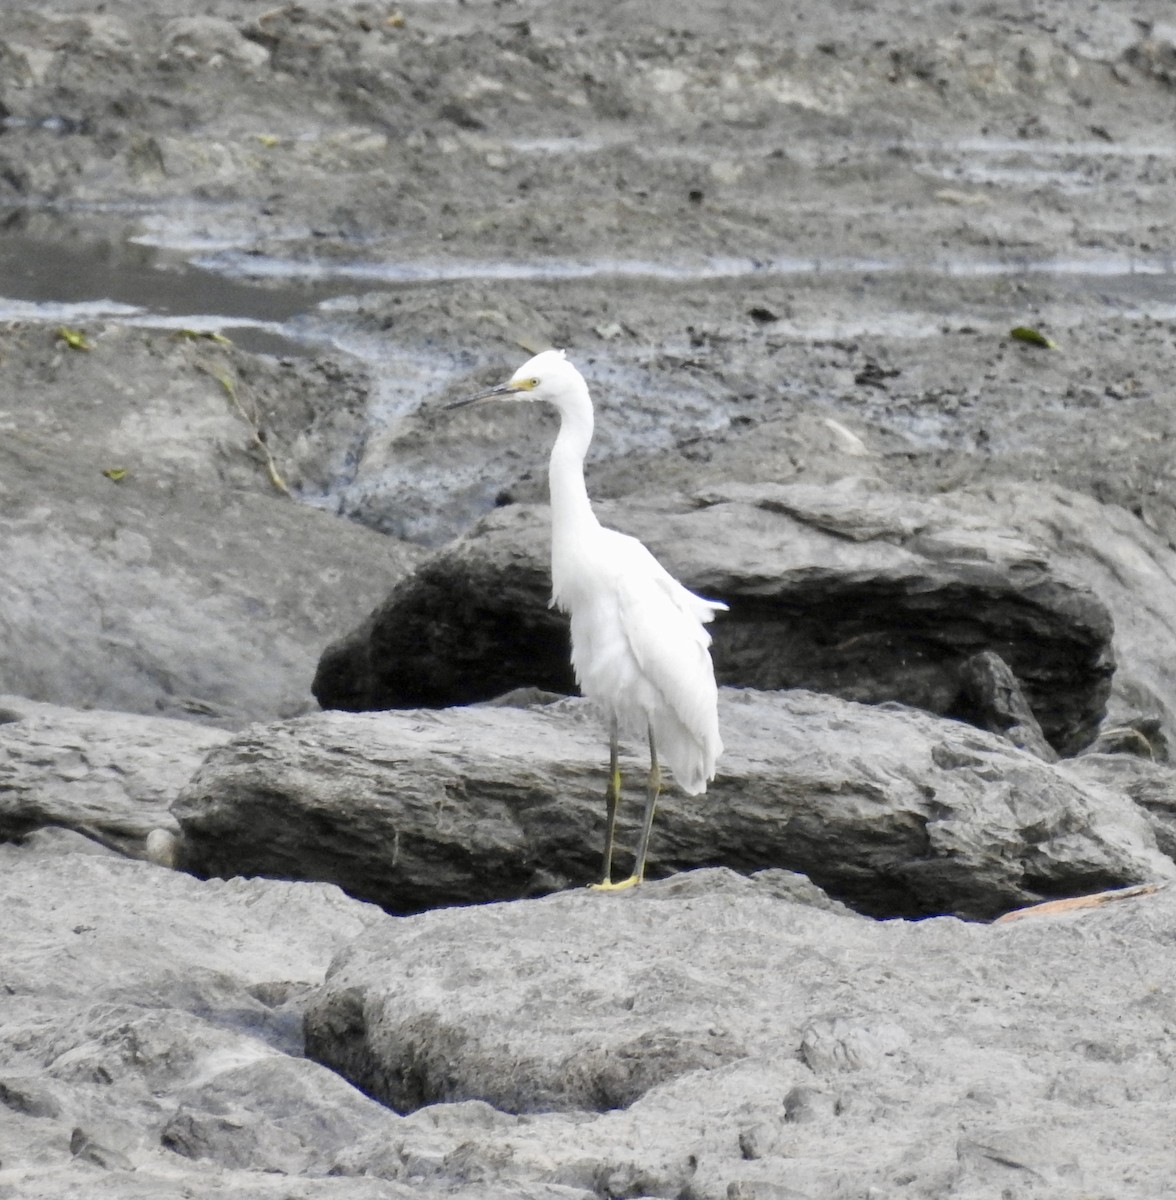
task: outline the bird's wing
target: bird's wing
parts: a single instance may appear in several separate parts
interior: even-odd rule
[[[701,622],[711,620],[717,603],[700,599],[676,581],[637,539],[626,538],[640,553],[626,546],[616,580],[618,607],[622,631],[643,674],[682,723],[702,743],[712,729],[717,742],[715,679],[708,649],[711,639]]]
[[[645,572],[662,587],[675,605],[700,623],[711,623],[716,611],[728,611],[728,604],[704,598],[689,590],[667,571],[647,547],[638,539],[615,531],[609,530],[624,546],[623,557],[634,575]],[[704,644],[709,644],[709,637]]]

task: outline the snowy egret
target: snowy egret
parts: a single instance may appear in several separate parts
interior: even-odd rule
[[[606,795],[607,814],[601,889],[620,889],[642,882],[655,809],[661,786],[659,754],[685,793],[704,794],[722,749],[717,716],[717,693],[706,625],[726,604],[696,596],[672,577],[638,539],[601,526],[594,513],[585,486],[583,464],[594,430],[594,413],[586,381],[561,351],[547,350],[527,361],[506,383],[449,405],[451,409],[492,400],[545,401],[558,410],[561,426],[550,456],[549,476],[552,529],[553,603],[570,616],[573,668],[582,693],[602,706],[610,723],[610,771]],[[621,784],[618,755],[618,729],[635,727],[648,733],[650,765],[644,815],[632,876],[613,884],[612,861]]]

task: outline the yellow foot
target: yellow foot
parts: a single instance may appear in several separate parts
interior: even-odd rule
[[[631,888],[640,884],[643,880],[635,875],[618,882],[614,882],[607,880],[597,884],[588,885],[589,890],[612,892],[624,890]]]

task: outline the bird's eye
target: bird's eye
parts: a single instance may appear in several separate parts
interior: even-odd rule
[[[540,381],[538,377],[531,377],[527,382],[528,388],[533,389],[539,386]]]

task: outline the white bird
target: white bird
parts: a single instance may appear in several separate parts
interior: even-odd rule
[[[607,817],[601,889],[621,889],[643,880],[651,829],[661,785],[659,754],[683,790],[690,795],[704,794],[723,748],[718,725],[716,685],[705,624],[727,605],[695,595],[673,578],[638,539],[601,526],[593,511],[584,482],[583,463],[593,435],[594,413],[586,381],[560,350],[546,350],[524,363],[507,383],[451,404],[451,409],[495,399],[548,402],[560,414],[560,429],[551,453],[549,472],[552,531],[553,603],[570,616],[573,669],[582,693],[603,708],[610,721],[610,774],[606,795]],[[651,752],[644,819],[631,877],[612,883],[612,862],[621,779],[618,763],[618,728],[646,729]]]

